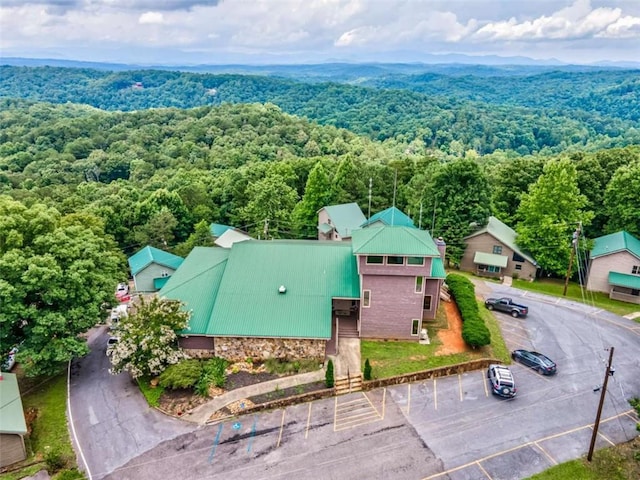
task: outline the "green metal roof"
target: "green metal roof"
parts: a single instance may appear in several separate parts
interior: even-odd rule
[[[594,240],[594,246],[590,254],[591,258],[594,258],[626,250],[640,259],[640,241],[625,231],[621,231],[615,233],[599,237]]]
[[[179,268],[170,278],[158,294],[161,297],[180,300],[185,303],[185,308],[191,311],[191,317],[189,323],[190,329],[182,334],[206,334],[208,324],[221,280],[224,273],[230,250],[217,247],[195,247],[187,257]]]
[[[324,234],[326,234],[332,231],[333,229],[334,228],[330,225],[326,223],[323,223],[318,226],[318,230]]]
[[[534,265],[537,265],[534,259],[519,248],[516,243],[517,233],[508,226],[493,216],[490,216],[486,226],[471,234],[463,238],[466,239],[471,238],[486,233],[488,233],[509,248],[527,260]]]
[[[446,272],[441,258],[437,257],[432,260],[431,277],[445,279],[446,277]]]
[[[170,268],[175,270],[180,266],[184,259],[178,256],[150,246],[146,246],[128,259],[128,261],[132,275],[135,275],[152,263],[156,263]]]
[[[492,254],[481,252],[476,252],[474,258],[474,263],[479,264],[499,267],[503,268],[507,267],[508,257],[502,255]]]
[[[366,218],[357,203],[349,203],[347,204],[343,204],[324,207],[331,221],[331,223],[341,237],[350,237],[353,231],[358,230]]]
[[[379,222],[384,225],[391,226],[401,226],[413,228],[416,228],[411,218],[395,207],[391,207],[373,215],[370,219],[364,222],[361,226],[365,227],[373,224]]]
[[[2,372],[3,379],[0,382],[0,433],[4,433],[24,435],[27,434],[27,429],[16,374]]]
[[[359,298],[359,280],[355,258],[352,254],[350,242],[286,241],[260,241],[250,240],[233,245],[212,312],[207,331],[207,335],[226,336],[282,337],[305,338],[330,338],[332,297]],[[286,290],[285,294],[278,291],[282,285]]]
[[[366,228],[353,232],[352,241],[353,253],[358,255],[396,255],[419,256],[440,256],[439,252],[433,240],[427,231],[407,227],[395,226],[385,226],[383,227],[372,227]]]
[[[209,229],[212,235],[217,238],[219,237],[225,232],[233,227],[221,224],[214,223],[210,223]]]
[[[609,272],[608,280],[609,284],[634,289],[640,290],[640,276],[628,274],[617,272]]]

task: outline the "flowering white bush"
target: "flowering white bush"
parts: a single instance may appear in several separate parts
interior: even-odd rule
[[[148,375],[157,376],[170,365],[177,363],[188,356],[179,348],[177,332],[187,328],[190,314],[182,309],[183,304],[178,301],[155,297],[146,303],[142,297],[133,314],[120,320],[117,332],[119,341],[111,347],[110,356],[112,364],[111,373],[117,374],[123,371],[129,371],[134,378]]]

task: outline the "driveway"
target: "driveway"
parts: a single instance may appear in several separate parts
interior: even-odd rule
[[[109,336],[106,325],[92,329],[89,333],[88,342],[91,349],[90,355],[74,361],[71,366],[70,385],[70,398],[71,418],[79,446],[76,444],[79,465],[87,472],[89,478],[95,480],[102,478],[121,465],[155,447],[164,441],[192,431],[197,427],[191,424],[168,417],[149,407],[137,387],[128,374],[124,373],[114,376],[109,373],[110,363],[106,354],[106,343]]]

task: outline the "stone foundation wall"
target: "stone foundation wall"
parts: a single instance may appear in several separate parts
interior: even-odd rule
[[[233,362],[244,361],[247,357],[256,360],[264,360],[272,358],[283,360],[293,360],[305,358],[316,359],[320,362],[324,361],[326,340],[271,338],[227,337],[216,337],[214,341],[214,352],[216,357],[221,357]]]

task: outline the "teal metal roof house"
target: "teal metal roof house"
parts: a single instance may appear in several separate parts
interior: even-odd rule
[[[23,436],[27,434],[27,428],[16,375],[10,373],[0,372],[0,467],[4,467],[23,460],[26,458],[26,450]]]
[[[386,225],[387,226],[401,226],[405,227],[416,228],[411,218],[394,206],[377,213],[372,216],[361,225],[361,227],[378,226]]]
[[[366,219],[357,203],[339,204],[338,205],[326,206],[318,211],[318,240],[343,240],[351,238],[353,231],[359,229]]]
[[[133,277],[136,291],[140,293],[146,293],[158,291],[166,282],[182,263],[184,259],[178,256],[150,246],[146,246],[128,259],[130,270]]]
[[[640,240],[625,231],[615,233],[599,237],[594,240],[594,245],[590,253],[590,257],[587,278],[587,290],[598,291],[608,293],[610,298],[623,301],[640,304]]]
[[[228,249],[200,247],[194,249],[158,294],[163,297],[182,301],[191,313],[189,330],[182,332],[181,345],[189,349],[213,350],[216,355],[232,359],[258,358],[262,356],[291,357],[302,356],[322,358],[334,352],[340,332],[351,332],[357,336],[371,338],[418,339],[423,320],[435,318],[439,297],[439,290],[445,275],[440,253],[428,232],[409,227],[372,227],[353,232],[353,242],[325,242],[313,240],[248,240],[234,244]]]

